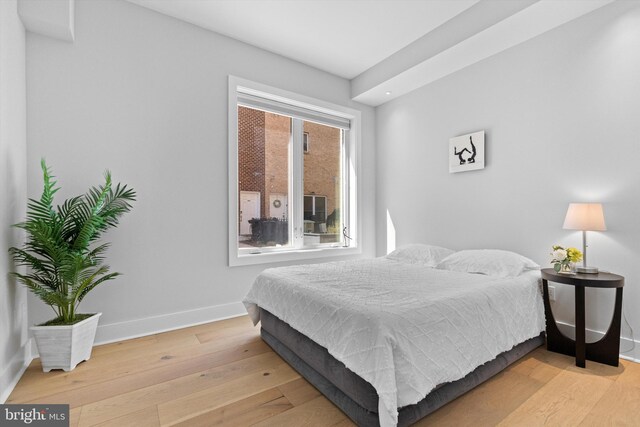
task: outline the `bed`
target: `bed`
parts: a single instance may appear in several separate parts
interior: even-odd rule
[[[261,335],[268,344],[357,424],[363,426],[379,425],[384,426],[409,425],[489,378],[543,343],[544,313],[540,289],[540,275],[537,264],[513,252],[501,251],[452,251],[428,245],[410,245],[382,258],[267,269],[257,277],[244,302],[254,325],[261,321]]]

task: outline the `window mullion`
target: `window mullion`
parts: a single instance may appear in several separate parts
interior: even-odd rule
[[[304,191],[304,163],[303,140],[303,120],[293,118],[292,123],[292,135],[290,171],[290,187],[292,192],[292,196],[290,201],[292,224],[291,228],[293,239],[291,243],[294,248],[302,248],[304,244],[304,230],[303,213]]]

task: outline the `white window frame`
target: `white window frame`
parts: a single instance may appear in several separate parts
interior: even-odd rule
[[[229,266],[237,266],[292,261],[361,254],[360,236],[362,223],[359,207],[360,196],[359,185],[360,167],[359,163],[360,155],[361,113],[356,110],[233,76],[229,76],[228,106],[229,200],[228,234]],[[350,120],[350,131],[345,133],[343,160],[347,162],[343,166],[343,194],[347,195],[344,201],[347,205],[340,213],[347,213],[341,218],[348,231],[347,247],[343,243],[319,247],[263,248],[239,249],[238,244],[239,227],[238,220],[238,202],[239,198],[238,173],[238,92],[289,104],[294,108]],[[296,196],[303,200],[302,182],[290,182],[289,218],[302,218],[303,203],[291,203]],[[303,222],[297,227],[292,227],[293,234],[289,237],[299,242],[303,237]],[[294,144],[291,155],[295,158],[303,156],[302,144]],[[302,167],[302,161],[291,162],[293,167]],[[302,134],[301,129],[295,129],[295,120],[293,132]]]

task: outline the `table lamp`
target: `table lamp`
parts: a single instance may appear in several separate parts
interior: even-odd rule
[[[570,203],[568,208],[563,227],[563,229],[578,230],[582,230],[583,242],[583,267],[577,267],[577,272],[583,273],[598,274],[598,268],[587,266],[587,248],[586,231],[602,231],[606,230],[602,204],[598,203]]]

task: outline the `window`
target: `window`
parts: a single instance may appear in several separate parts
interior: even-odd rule
[[[304,132],[303,135],[303,151],[304,153],[308,153],[309,151],[309,134],[308,132]]]
[[[230,203],[229,228],[230,265],[238,265],[335,255],[339,253],[357,253],[356,159],[356,141],[359,114],[355,111],[232,77],[230,81],[229,148],[229,199]],[[315,148],[310,152],[309,142],[313,138]]]
[[[326,209],[327,201],[326,203],[327,197],[326,196],[306,195],[304,197],[304,214],[303,216],[304,220],[312,220],[316,221],[325,222],[327,217]]]

